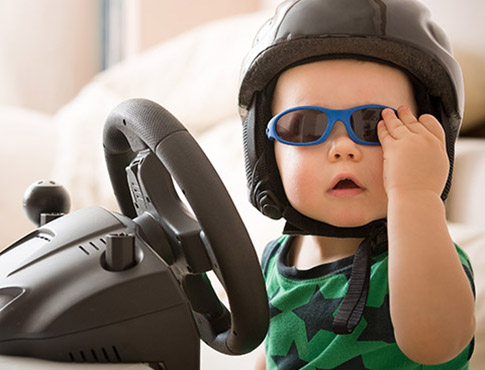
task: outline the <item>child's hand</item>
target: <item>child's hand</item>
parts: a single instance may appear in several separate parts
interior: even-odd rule
[[[382,146],[384,158],[384,184],[388,197],[392,192],[399,191],[410,192],[417,191],[431,191],[437,194],[441,195],[448,177],[449,161],[446,150],[445,135],[443,128],[437,119],[431,115],[427,114],[421,116],[417,119],[408,107],[403,106],[398,109],[398,116],[390,109],[383,110],[383,118],[378,127],[378,135]]]

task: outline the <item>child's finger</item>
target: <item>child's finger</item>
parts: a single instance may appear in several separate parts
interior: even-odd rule
[[[444,143],[446,140],[445,133],[443,128],[439,121],[432,115],[428,114],[424,114],[419,117],[419,121],[422,125],[424,127],[435,136],[442,142]]]
[[[377,130],[379,141],[383,147],[386,143],[390,138],[391,140],[393,139],[388,130],[387,129],[385,122],[382,120],[378,123]]]
[[[414,115],[408,106],[402,106],[398,108],[398,116],[401,121],[411,132],[417,133],[424,132],[422,131],[426,129],[423,126]]]
[[[417,121],[417,119],[412,112],[409,107],[405,106],[400,106],[397,111],[398,111],[398,115],[401,120],[404,124],[409,124],[415,121]]]
[[[406,127],[396,115],[392,109],[384,109],[382,113],[382,117],[386,128],[389,135],[396,139],[400,138],[404,132],[408,130]]]

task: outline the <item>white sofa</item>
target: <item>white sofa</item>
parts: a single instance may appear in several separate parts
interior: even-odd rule
[[[267,241],[281,231],[282,223],[267,220],[251,207],[246,198],[241,128],[237,113],[237,91],[240,63],[252,40],[252,36],[269,13],[264,12],[226,19],[197,28],[109,69],[96,77],[69,103],[52,116],[9,107],[0,107],[0,130],[3,140],[0,150],[2,160],[2,191],[0,195],[0,249],[33,227],[22,213],[22,194],[29,184],[41,178],[53,179],[63,184],[71,194],[72,210],[91,205],[99,205],[113,210],[117,209],[106,172],[102,148],[102,130],[106,116],[116,105],[128,98],[141,97],[156,101],[172,112],[196,137],[219,173],[243,218],[259,254]],[[448,202],[448,215],[452,236],[470,255],[474,267],[477,290],[477,342],[472,365],[473,370],[481,369],[485,361],[485,254],[481,250],[485,245],[485,224],[483,213],[485,206],[485,139],[460,139],[458,143],[454,186]],[[473,88],[469,94],[471,103],[467,107],[467,127],[485,121],[485,62],[485,56],[464,50],[462,55],[466,73],[474,75],[469,80]],[[203,346],[202,353],[202,369],[249,369],[255,353],[236,358],[221,355]],[[66,369],[67,365],[29,359],[19,359],[0,356],[0,369]],[[73,369],[90,369],[111,367],[98,365],[72,365]],[[143,369],[143,365],[116,365],[116,369]]]

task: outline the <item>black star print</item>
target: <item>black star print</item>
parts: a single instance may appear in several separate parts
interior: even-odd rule
[[[381,306],[376,308],[367,306],[364,311],[363,316],[367,322],[367,326],[359,337],[357,341],[383,341],[387,343],[395,343],[395,340],[393,328],[390,317],[389,295],[386,295]]]
[[[270,319],[282,313],[282,311],[277,308],[270,302],[269,307]]]
[[[300,359],[296,345],[297,344],[293,341],[291,346],[286,356],[271,356],[277,366],[277,369],[299,369],[309,363]]]
[[[352,359],[332,369],[333,370],[368,370],[365,366],[362,360],[361,356]],[[315,369],[318,370],[324,370],[322,369]]]
[[[293,310],[296,315],[304,321],[308,340],[309,341],[321,330],[332,331],[333,318],[333,314],[341,302],[343,298],[329,299],[324,298],[320,290],[320,288],[317,284],[315,292],[308,303]]]
[[[272,297],[270,298],[269,307],[270,319],[282,313],[283,312],[272,304],[273,299],[277,296],[280,290],[280,287],[278,287],[278,288],[274,293]]]

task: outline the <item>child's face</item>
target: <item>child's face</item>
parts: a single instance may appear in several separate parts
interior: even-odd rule
[[[352,227],[364,225],[374,220],[386,217],[388,200],[383,183],[383,152],[381,146],[360,145],[351,140],[342,122],[337,122],[326,142],[311,146],[296,146],[286,145],[275,141],[275,156],[286,194],[292,206],[301,213],[314,219],[340,227]],[[416,114],[416,105],[411,84],[404,73],[394,68],[376,63],[351,60],[328,60],[301,65],[286,71],[279,77],[274,94],[272,109],[274,115],[295,106],[312,105],[335,109],[344,109],[367,104],[377,104],[397,108],[402,105],[408,105]],[[357,187],[347,180],[333,186],[341,179],[352,179]]]

